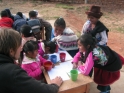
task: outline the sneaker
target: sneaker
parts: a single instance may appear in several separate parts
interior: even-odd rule
[[[108,91],[104,92],[99,92],[102,93],[110,93],[109,89]]]
[[[105,91],[108,93],[110,93],[110,90],[107,90],[109,91]]]

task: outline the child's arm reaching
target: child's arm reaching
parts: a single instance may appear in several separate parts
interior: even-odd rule
[[[43,57],[39,55],[40,63],[40,64],[42,67],[44,63],[48,61],[47,60],[43,58]]]
[[[76,69],[78,66],[78,62],[80,58],[80,52],[78,52],[74,57],[73,62],[72,60],[73,65],[73,69]]]
[[[90,72],[94,65],[93,57],[92,52],[90,52],[86,60],[85,64],[82,64],[84,65],[79,64],[78,68],[81,72],[81,73],[85,75],[89,75]]]

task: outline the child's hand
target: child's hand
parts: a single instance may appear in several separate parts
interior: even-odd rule
[[[47,55],[43,56],[44,59],[48,59],[49,57],[49,55]]]
[[[55,64],[53,64],[52,67],[53,69],[55,66]]]
[[[41,66],[41,69],[42,71],[45,70],[43,66]]]
[[[80,60],[78,63],[78,66],[84,65],[83,64]]]
[[[78,63],[78,66],[82,65],[82,62],[80,60]]]
[[[51,80],[51,84],[56,84],[60,87],[63,81],[61,77],[56,77],[56,78]]]
[[[76,69],[78,65],[74,62],[73,63],[73,69]]]

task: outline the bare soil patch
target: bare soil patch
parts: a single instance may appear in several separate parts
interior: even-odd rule
[[[40,16],[47,20],[54,20],[59,17],[64,17],[66,21],[68,27],[69,25],[75,32],[79,37],[82,29],[82,27],[84,23],[87,19],[87,17],[85,13],[86,10],[90,8],[88,7],[91,5],[79,4],[68,4],[56,3],[50,2],[34,1],[30,1],[10,0],[12,1],[6,0],[2,2],[0,2],[0,10],[2,10],[6,8],[9,8],[13,14],[15,14],[19,11],[22,12],[28,16],[28,12],[31,10],[37,10],[39,12],[39,16]],[[109,34],[108,47],[109,45],[112,49],[121,54],[124,56],[124,33],[123,35],[124,29],[124,10],[120,9],[112,9],[110,5],[110,9],[109,7],[100,6],[102,7],[101,10],[104,14],[101,19],[101,20],[109,29],[110,30]]]

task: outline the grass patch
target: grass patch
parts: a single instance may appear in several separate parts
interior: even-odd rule
[[[107,13],[112,14],[112,12],[110,11]]]
[[[73,10],[75,9],[74,6],[69,5],[65,4],[56,4],[56,8],[60,8]]]
[[[85,11],[88,11],[90,9],[88,8],[90,7],[86,6],[84,7]]]
[[[46,20],[51,20],[59,18],[59,16],[55,16],[51,17],[42,17]]]
[[[119,27],[115,29],[118,31],[124,33],[124,27]]]
[[[103,17],[108,18],[110,18],[108,15],[104,14],[103,13]]]
[[[81,32],[80,31],[76,31],[75,33],[79,39],[80,35],[81,37]]]
[[[52,18],[56,19],[60,17],[59,16],[55,16]]]

